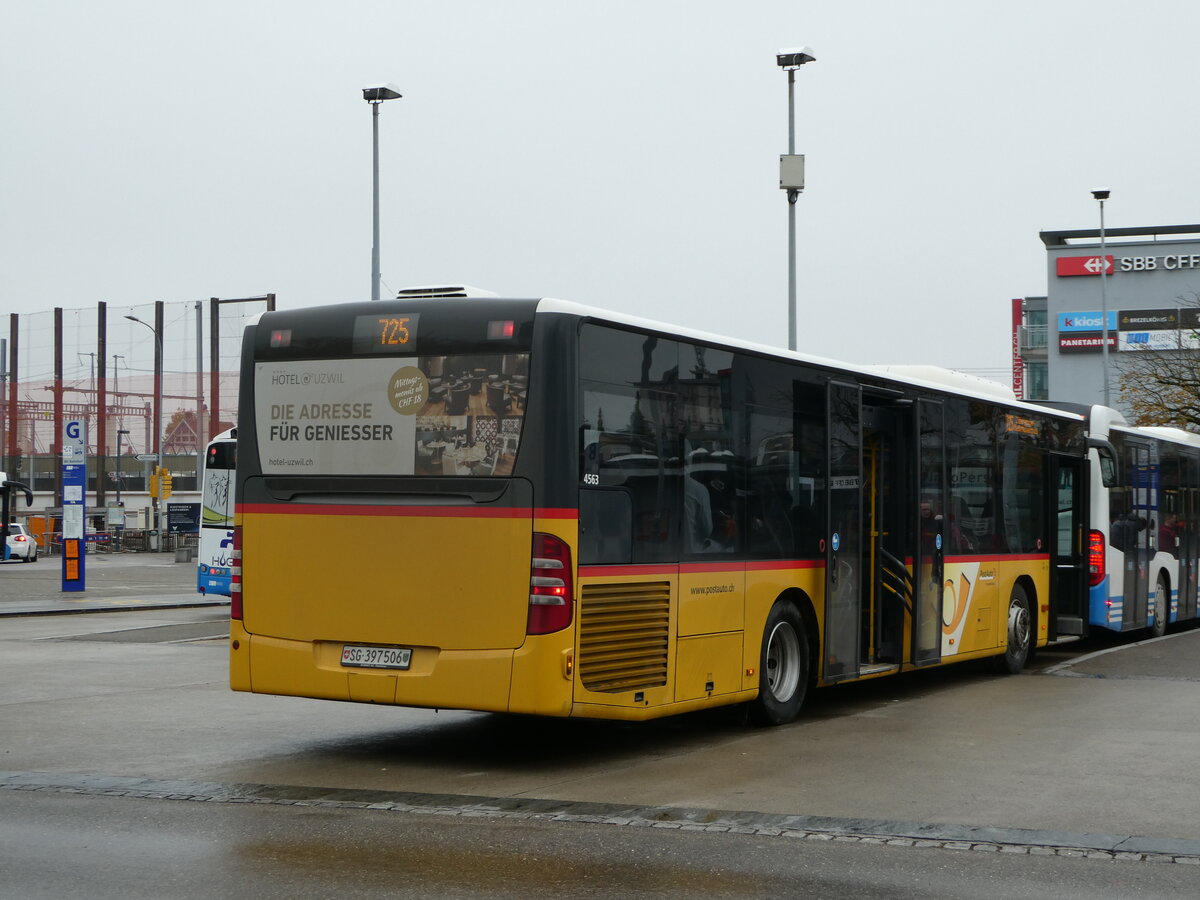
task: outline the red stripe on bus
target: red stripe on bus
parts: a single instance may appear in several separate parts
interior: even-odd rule
[[[577,510],[554,508],[489,507],[372,505],[334,504],[306,504],[283,503],[279,504],[238,504],[235,511],[239,514],[318,515],[349,516],[457,518],[533,518],[572,519],[577,516]]]
[[[1050,557],[1048,553],[1035,554],[1003,554],[981,555],[967,555],[945,556],[944,562],[964,563],[979,562],[1034,561],[1039,560],[1048,561]]]
[[[945,555],[943,561],[945,563],[964,564],[968,563],[1001,562],[1011,560],[1027,561],[1036,560],[1049,560],[1049,554],[1026,554],[1024,555],[996,555],[982,556],[960,555]],[[911,568],[914,564],[914,558],[910,556],[905,559],[905,565]]]
[[[723,563],[686,563],[677,565],[665,564],[622,565],[604,565],[580,566],[579,573],[581,577],[659,575],[667,575],[680,574],[691,575],[715,574],[725,572],[750,571],[793,570],[820,568],[825,567],[823,561],[811,560],[768,560],[766,561],[747,561]]]
[[[668,575],[678,574],[678,565],[655,565],[647,564],[641,565],[582,566],[578,569],[580,577],[613,576]]]
[[[746,566],[746,571],[765,571],[781,569],[795,569],[799,570],[806,569],[824,568],[826,563],[822,560],[768,560],[764,561],[747,561]]]
[[[745,569],[745,562],[715,562],[713,563],[680,563],[679,568],[680,572],[686,574],[702,574],[708,572],[718,572],[741,571]]]
[[[578,519],[578,510],[573,508],[535,508],[534,512],[534,516],[540,518]]]

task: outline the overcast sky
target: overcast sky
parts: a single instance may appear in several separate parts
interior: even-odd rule
[[[773,57],[777,48],[809,44],[818,58],[797,75],[797,152],[807,155],[807,188],[798,202],[799,349],[862,363],[930,363],[1003,375],[1009,361],[1009,298],[1046,292],[1046,263],[1038,230],[1097,226],[1093,188],[1110,188],[1109,227],[1200,222],[1200,118],[1195,112],[1200,4],[1193,0],[941,2],[622,2],[409,2],[43,0],[5,3],[0,31],[0,313],[277,293],[280,308],[367,299],[370,291],[371,121],[362,86],[393,81],[405,95],[380,109],[383,294],[411,285],[464,282],[512,296],[554,296],[786,347],[787,203],[778,186],[778,156],[787,150],[787,88]]]

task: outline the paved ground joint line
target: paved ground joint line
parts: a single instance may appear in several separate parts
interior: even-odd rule
[[[438,794],[260,784],[243,784],[64,773],[0,771],[0,789],[149,799],[307,806],[494,819],[539,819],[563,822],[751,835],[795,840],[830,841],[967,851],[1056,856],[1131,862],[1167,862],[1200,866],[1200,841],[1162,838],[902,822],[707,809]]]

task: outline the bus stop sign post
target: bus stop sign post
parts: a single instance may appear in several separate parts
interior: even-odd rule
[[[62,592],[82,592],[85,588],[85,562],[86,558],[85,517],[87,462],[86,450],[87,446],[86,420],[72,420],[65,421],[62,445],[62,476],[63,494],[61,499],[63,547],[62,566]]]

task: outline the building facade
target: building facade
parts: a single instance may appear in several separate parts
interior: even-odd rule
[[[1104,362],[1105,312],[1107,323],[1109,397],[1112,405],[1128,417],[1131,413],[1121,398],[1122,357],[1131,352],[1200,350],[1200,225],[1106,228],[1103,254],[1099,229],[1042,232],[1040,236],[1047,253],[1047,296],[1013,300],[1014,388],[1026,399],[1103,404],[1106,372]]]

